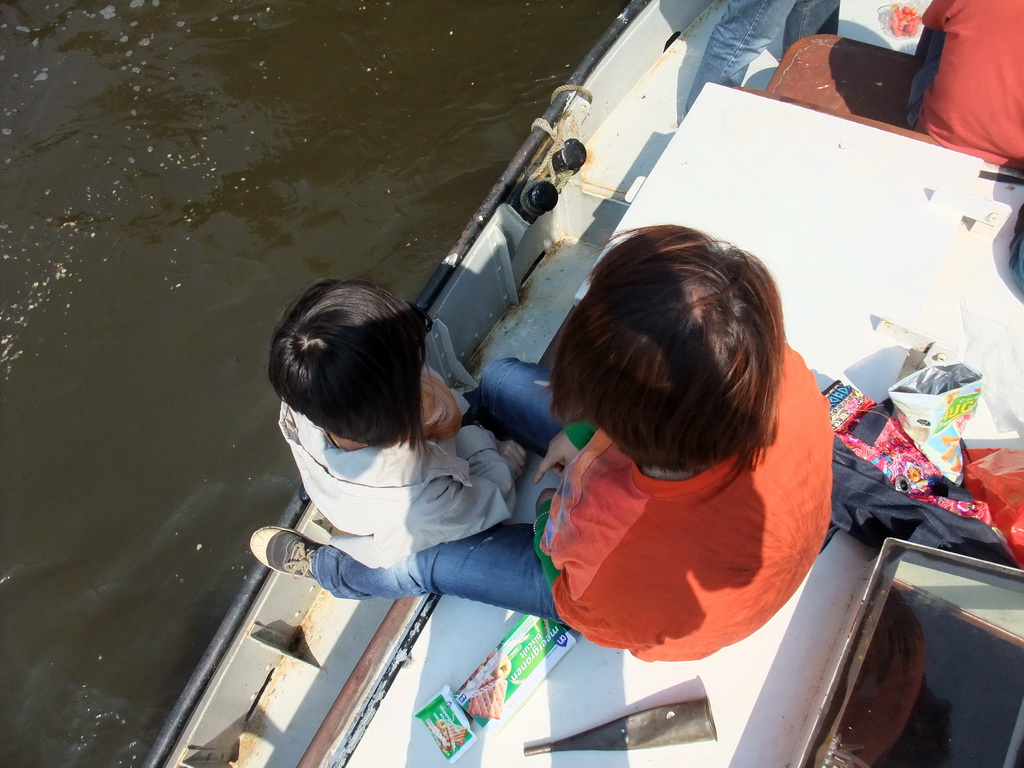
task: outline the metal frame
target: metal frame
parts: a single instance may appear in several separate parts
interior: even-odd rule
[[[988,582],[992,585],[1024,591],[1024,573],[1017,569],[896,539],[890,538],[884,542],[868,584],[863,603],[843,648],[842,661],[836,669],[829,684],[828,694],[823,702],[798,765],[802,768],[815,768],[822,764],[823,752],[831,741],[852,691],[847,687],[853,685],[858,676],[900,563],[905,562],[926,566],[941,571]],[[1024,728],[1024,719],[1019,725]]]

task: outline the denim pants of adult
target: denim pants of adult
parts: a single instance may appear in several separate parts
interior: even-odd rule
[[[467,395],[473,413],[483,424],[542,456],[546,453],[550,441],[563,427],[551,414],[551,396],[549,388],[550,370],[542,366],[523,362],[514,358],[506,358],[494,362],[484,371],[478,388]]]
[[[921,66],[912,81],[908,104],[907,126],[915,129],[919,118],[925,94],[937,75],[945,40],[945,32],[924,27],[915,54],[921,61]]]
[[[336,597],[354,599],[381,597],[394,599],[431,593],[456,596],[546,618],[557,618],[551,589],[533,547],[534,533],[531,524],[499,525],[470,537],[437,545],[421,551],[390,567],[373,569],[365,566],[339,550],[329,546],[320,547],[312,557],[313,575],[316,581]],[[512,437],[541,454],[560,426],[549,414],[550,396],[547,390],[548,370],[507,358],[490,365],[482,377],[480,386],[469,398],[476,412],[492,420]]]
[[[747,66],[783,32],[783,49],[787,50],[795,42],[812,34],[834,34],[838,31],[839,0],[743,0],[730,0],[724,14],[713,30],[694,80],[686,105],[687,112],[706,83],[713,83],[730,86],[741,85]]]

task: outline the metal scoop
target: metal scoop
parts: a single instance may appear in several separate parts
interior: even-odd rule
[[[718,740],[708,698],[697,699],[648,709],[630,714],[574,735],[544,743],[524,746],[524,755],[529,756],[559,751],[586,750],[615,751],[645,748],[712,740]]]

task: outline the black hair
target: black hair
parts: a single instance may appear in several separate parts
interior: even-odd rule
[[[425,332],[423,321],[412,306],[381,285],[361,278],[323,279],[308,286],[286,307],[272,335],[267,374],[276,393],[285,403],[331,435],[376,447],[384,447],[420,439],[423,435],[420,378],[425,356]]]

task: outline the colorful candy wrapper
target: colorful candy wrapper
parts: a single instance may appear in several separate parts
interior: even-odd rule
[[[960,444],[963,430],[975,411],[982,391],[983,377],[981,373],[962,363],[956,362],[922,369],[896,383],[889,391],[897,417],[905,431],[921,450],[942,472],[944,476],[959,484],[963,475],[962,454]]]
[[[477,738],[471,729],[469,719],[460,706],[456,703],[450,687],[446,686],[414,715],[426,726],[449,764],[456,762]]]
[[[829,418],[833,431],[839,431],[862,411],[874,406],[873,402],[853,386],[837,380],[832,383],[823,393],[829,403]]]
[[[514,715],[558,661],[575,645],[576,640],[570,629],[557,622],[528,615],[521,619],[469,678],[456,690],[456,699],[485,731],[496,730]]]

